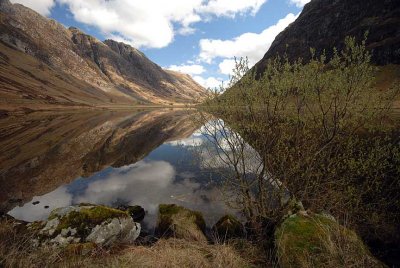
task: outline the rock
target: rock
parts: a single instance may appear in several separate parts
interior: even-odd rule
[[[146,214],[145,210],[141,206],[135,205],[137,206],[128,206],[120,205],[122,206],[118,206],[117,209],[125,211],[130,215],[135,222],[142,222]]]
[[[241,222],[237,220],[235,216],[229,215],[225,215],[212,227],[213,231],[217,237],[217,239],[221,240],[223,241],[227,239],[238,238],[243,237],[244,233],[244,227]]]
[[[293,198],[289,200],[286,206],[286,212],[284,218],[289,217],[292,215],[300,212],[301,213],[304,215],[306,215],[307,214],[301,201],[299,201],[294,198]]]
[[[207,242],[205,234],[206,225],[203,217],[201,213],[196,211],[192,211],[183,207],[177,205],[171,204],[161,204],[159,207],[159,215],[156,230],[156,235],[160,237],[173,237],[183,239],[190,241],[194,241]]]
[[[103,206],[99,206],[86,204],[59,208],[52,211],[47,222],[42,223],[38,222],[30,225],[31,230],[37,230],[38,236],[38,241],[40,245],[48,245],[65,246],[74,243],[84,243],[89,242],[97,244],[99,246],[108,246],[115,242],[128,243],[132,243],[136,240],[140,233],[141,228],[140,224],[135,222],[127,212]]]
[[[298,213],[292,215],[284,220],[283,222],[275,232],[275,241],[280,268],[290,267],[359,267],[386,267],[374,258],[357,234],[328,217],[318,214],[309,214],[305,216]]]
[[[132,219],[126,218],[115,218],[108,222],[104,222],[92,229],[91,233],[87,236],[86,241],[89,242],[94,242],[95,244],[106,245],[110,245],[118,239],[118,242],[124,243],[128,243],[132,244],[138,237],[140,233],[141,229],[141,225],[139,223],[135,223]]]

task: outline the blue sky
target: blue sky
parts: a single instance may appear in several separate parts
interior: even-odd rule
[[[159,0],[26,0],[11,0],[25,5],[48,17],[56,20],[68,27],[74,26],[95,37],[100,40],[111,39],[127,43],[141,50],[152,60],[164,68],[172,69],[190,74],[197,81],[205,87],[216,87],[223,81],[227,81],[234,64],[233,57],[248,57],[251,65],[255,64],[266,52],[277,34],[294,21],[304,6],[309,0]]]

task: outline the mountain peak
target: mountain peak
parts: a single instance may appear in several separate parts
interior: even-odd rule
[[[121,42],[116,41],[111,39],[108,39],[104,41],[104,43],[116,52],[122,55],[125,52],[133,52],[139,55],[140,56],[147,58],[144,53],[135,48],[128,44]]]
[[[283,31],[276,38],[262,60],[257,65],[258,72],[262,72],[265,67],[266,61],[274,56],[286,54],[291,61],[301,58],[305,60],[310,59],[310,48],[315,48],[317,56],[325,50],[329,58],[335,46],[340,51],[344,46],[344,40],[346,36],[353,36],[359,41],[363,40],[365,32],[369,33],[366,45],[368,49],[372,52],[372,62],[379,65],[384,65],[389,63],[400,64],[400,20],[400,9],[399,0],[387,0],[383,1],[371,0],[337,0],[333,1],[323,0],[313,0],[304,6],[304,8],[297,20],[291,24]]]
[[[87,34],[75,27],[66,28],[59,23],[48,19],[28,8],[18,5],[11,5],[8,0],[0,0],[0,27],[2,31],[0,38],[0,49],[2,58],[9,59],[6,64],[7,68],[0,69],[0,77],[13,77],[22,81],[10,81],[11,85],[30,85],[7,89],[12,93],[6,96],[0,95],[1,99],[18,100],[27,96],[34,102],[61,104],[60,103],[92,105],[130,105],[152,103],[158,104],[193,103],[200,101],[207,96],[206,90],[192,80],[186,79],[166,71],[146,57],[143,53],[129,45],[112,40],[100,41],[96,38]],[[35,77],[40,73],[40,77]]]
[[[10,1],[8,0],[0,0],[0,10],[9,11],[9,9],[12,5]]]

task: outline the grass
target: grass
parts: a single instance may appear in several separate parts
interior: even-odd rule
[[[196,211],[192,211],[177,205],[171,204],[161,204],[159,207],[159,216],[156,233],[161,237],[173,236],[174,237],[181,238],[189,240],[202,241],[206,243],[207,239],[204,234],[206,227],[204,219],[201,213]]]
[[[265,259],[262,258],[262,252],[246,241],[236,241],[231,244],[206,244],[206,243],[173,238],[169,239],[161,239],[152,246],[116,245],[111,248],[101,248],[97,247],[92,244],[82,244],[70,246],[63,248],[54,248],[44,247],[37,249],[30,244],[31,234],[16,229],[14,225],[15,221],[4,219],[0,219],[0,267],[172,267],[266,267]]]

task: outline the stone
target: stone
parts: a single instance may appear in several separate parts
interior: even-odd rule
[[[128,218],[114,218],[109,222],[105,222],[99,225],[92,229],[91,233],[87,236],[86,241],[89,242],[93,242],[99,245],[109,245],[117,241],[121,243],[133,243],[139,236],[141,229],[140,223],[135,223],[132,219]]]
[[[284,218],[289,217],[292,215],[297,213],[300,212],[304,214],[307,214],[301,201],[296,200],[295,198],[291,198],[288,202],[286,206],[286,212]]]
[[[133,243],[139,235],[141,230],[140,224],[135,222],[127,212],[108,207],[85,204],[65,207],[53,210],[50,215],[47,222],[34,224],[36,230],[38,230],[38,240],[41,245],[65,246],[74,243],[81,243],[89,242],[97,244],[99,246],[108,246],[116,242],[125,243]]]

